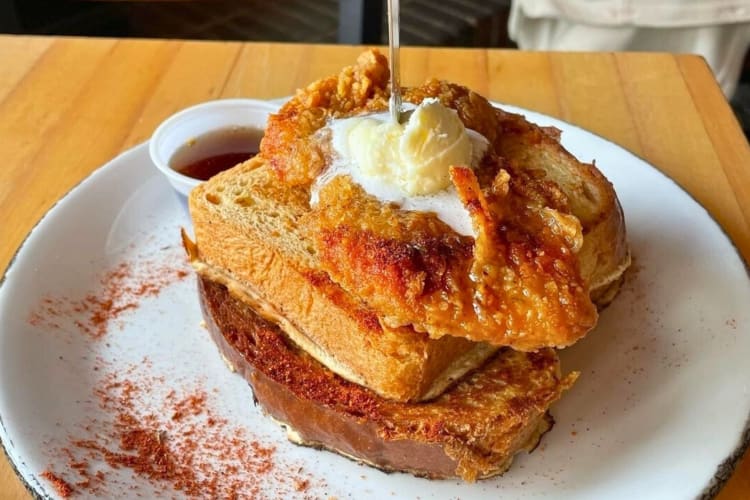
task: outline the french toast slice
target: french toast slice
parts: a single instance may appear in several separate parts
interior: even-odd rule
[[[468,482],[499,474],[508,468],[515,454],[522,450],[532,450],[551,425],[548,408],[575,380],[577,373],[561,377],[557,355],[552,349],[544,349],[534,354],[503,349],[481,367],[435,400],[425,403],[400,403],[381,398],[372,391],[338,377],[286,338],[279,327],[263,319],[242,299],[235,297],[226,286],[200,276],[198,282],[202,309],[209,332],[229,366],[252,385],[255,401],[273,418],[286,427],[289,439],[296,443],[330,450],[387,471],[401,471],[432,478],[460,477]]]
[[[435,340],[408,327],[392,328],[382,325],[374,312],[331,280],[318,267],[299,220],[308,210],[307,200],[301,192],[280,184],[274,173],[259,156],[194,188],[189,200],[197,246],[183,238],[193,266],[200,275],[224,284],[250,304],[265,318],[276,322],[294,342],[331,370],[346,379],[371,389],[383,397],[400,401],[421,401],[437,396],[462,375],[480,364],[498,349],[493,346],[453,336]]]

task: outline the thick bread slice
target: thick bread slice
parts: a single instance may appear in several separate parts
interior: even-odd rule
[[[307,192],[280,184],[275,175],[259,157],[223,173],[194,189],[189,199],[197,245],[191,252],[192,263],[200,274],[229,286],[268,318],[282,324],[285,333],[296,343],[330,369],[346,379],[369,388],[383,397],[400,401],[419,401],[436,397],[456,380],[488,358],[498,348],[460,338],[450,337],[434,340],[407,327],[395,328],[383,327],[375,314],[318,270],[299,220],[308,210]]]
[[[397,403],[380,398],[371,391],[337,377],[285,338],[278,327],[260,318],[244,301],[236,298],[224,286],[199,277],[201,303],[208,328],[221,353],[233,369],[240,373],[252,386],[256,400],[268,414],[287,428],[289,438],[296,443],[328,449],[384,470],[409,472],[416,475],[437,478],[458,476],[469,482],[501,473],[508,468],[514,455],[522,449],[532,450],[551,425],[546,410],[574,381],[577,375],[560,376],[558,358],[553,350],[545,349],[535,353],[522,353],[505,348],[478,370],[441,396],[429,403]]]

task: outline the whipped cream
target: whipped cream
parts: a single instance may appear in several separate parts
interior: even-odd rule
[[[475,236],[471,220],[450,180],[449,166],[477,166],[490,144],[482,135],[470,129],[466,129],[455,111],[440,104],[437,99],[425,99],[419,106],[407,105],[407,110],[411,111],[408,121],[403,124],[393,122],[387,112],[333,120],[328,124],[333,152],[332,162],[326,171],[318,177],[311,190],[311,205],[317,204],[320,189],[336,176],[348,175],[369,194],[384,202],[397,203],[402,210],[431,212],[461,235]]]

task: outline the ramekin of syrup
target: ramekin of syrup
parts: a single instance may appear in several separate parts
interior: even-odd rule
[[[170,167],[182,174],[201,181],[207,180],[215,175],[255,156],[259,150],[260,141],[263,135],[263,129],[252,127],[230,127],[209,132],[201,136],[189,141],[177,150],[170,159]]]
[[[163,122],[154,133],[148,146],[152,161],[179,194],[186,197],[195,186],[216,174],[248,159],[257,153],[269,114],[277,110],[278,106],[269,102],[251,99],[226,99],[203,103],[180,111]]]

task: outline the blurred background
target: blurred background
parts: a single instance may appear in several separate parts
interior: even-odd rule
[[[655,50],[701,53],[708,60],[747,135],[750,131],[750,66],[746,50],[750,42],[750,0],[659,0],[660,12],[645,6],[655,2],[642,1],[644,8],[636,7],[640,1],[588,0],[590,6],[583,11],[575,9],[586,2],[565,0],[401,0],[401,40],[403,45],[520,48],[534,50]],[[385,0],[0,0],[0,33],[129,37],[365,44],[387,44]]]
[[[92,0],[0,0],[14,14],[15,26],[8,25],[5,29],[26,33],[131,37],[142,37],[337,43],[387,43],[385,2],[381,0],[342,1],[332,0],[111,0],[96,1]],[[412,45],[485,46],[511,46],[507,36],[507,23],[511,0],[401,0],[402,43]],[[346,21],[339,24],[340,16]]]

